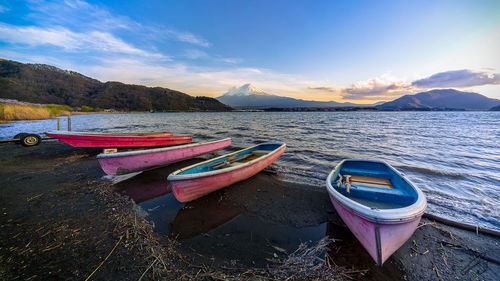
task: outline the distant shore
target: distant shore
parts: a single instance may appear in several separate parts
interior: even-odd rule
[[[472,112],[474,111],[469,111],[453,109],[439,110],[400,110],[396,111],[392,110],[381,110],[366,108],[342,108],[337,107],[333,108],[275,108],[253,109],[236,109],[228,112]],[[15,117],[6,117],[1,114],[1,107],[0,109],[0,123],[7,123],[17,121],[24,121],[37,120],[52,119],[60,117],[80,115],[101,114],[119,114],[142,113],[167,113],[167,112],[133,111],[95,111],[91,112],[71,111],[55,114],[51,114],[44,111],[42,113],[21,111],[18,112]],[[186,113],[191,112],[213,112],[211,111],[167,111],[170,113],[182,112]],[[489,112],[487,111],[478,111],[481,112]]]
[[[272,275],[284,272],[279,261],[291,261],[294,256],[274,246],[272,240],[253,246],[244,234],[241,239],[236,233],[219,236],[210,229],[202,229],[199,238],[175,241],[159,234],[146,218],[152,215],[158,207],[143,209],[123,195],[113,192],[111,184],[100,179],[104,175],[94,156],[101,150],[79,149],[57,142],[45,142],[36,147],[26,148],[12,144],[0,145],[0,185],[2,189],[0,200],[2,207],[0,242],[0,276],[6,279],[85,279],[93,273],[94,280],[138,280],[142,276],[144,280],[162,279],[177,280],[225,278],[248,279],[257,276],[282,279],[287,275]],[[377,267],[358,242],[342,224],[330,203],[325,190],[281,181],[273,174],[260,173],[250,179],[182,206],[183,215],[177,214],[176,223],[182,218],[192,220],[198,214],[209,214],[224,206],[238,210],[242,221],[257,219],[278,227],[287,226],[298,230],[326,224],[326,234],[335,240],[328,247],[328,260],[337,265],[323,271],[344,281],[350,278],[358,280],[493,280],[499,275],[500,238],[459,229],[423,219],[415,234],[381,267]],[[263,271],[225,255],[222,244],[235,245],[249,251],[268,252],[273,261],[257,260],[270,266]],[[187,163],[178,164],[144,173],[143,180],[165,179],[165,174]],[[302,272],[294,280],[313,278],[318,271],[301,271],[300,262],[288,276]],[[272,228],[255,232],[265,236]],[[161,197],[173,200],[171,193]],[[185,220],[185,226],[198,226]],[[216,250],[202,249],[208,245]]]
[[[95,114],[139,113],[154,113],[154,111],[127,111],[105,110],[95,110],[92,108],[84,106],[75,110],[66,105],[44,104],[36,104],[14,100],[0,99],[0,123],[6,123],[14,121],[51,119],[63,116]],[[391,112],[395,111],[400,112],[431,112],[454,111],[468,112],[464,109],[444,108],[411,108],[389,109],[383,109],[375,107],[365,107],[348,106],[344,107],[273,107],[251,108],[235,108],[229,112]],[[170,112],[213,112],[211,111],[167,111]],[[493,108],[489,111],[495,111],[499,108]]]

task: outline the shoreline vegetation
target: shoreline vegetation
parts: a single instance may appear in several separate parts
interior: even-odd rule
[[[61,105],[50,104],[46,105],[28,104],[14,104],[0,103],[0,120],[3,121],[33,120],[49,119],[54,118],[60,116],[67,116],[71,114],[71,109],[69,106]]]
[[[0,103],[0,122],[18,121],[27,120],[37,120],[50,119],[62,116],[89,114],[123,113],[155,113],[152,111],[128,111],[100,110],[94,111],[92,107],[82,106],[78,112],[66,105],[61,105],[49,104],[45,105],[41,104],[18,104]],[[364,107],[294,107],[290,108],[259,108],[237,109],[232,110],[231,112],[319,112],[317,111],[326,112],[384,112],[395,111],[393,110],[381,110],[376,108]],[[435,109],[431,110],[417,109],[410,109],[397,111],[423,111],[428,112],[447,111],[471,112],[466,110],[456,109]],[[166,111],[169,112],[200,112],[198,111]]]
[[[38,104],[25,104],[21,105],[17,104],[12,104],[0,103],[0,122],[8,123],[12,121],[22,121],[51,119],[63,116],[83,115],[92,114],[116,114],[139,113],[155,113],[152,111],[133,111],[99,110],[76,111],[67,105],[56,105],[50,104],[46,105]],[[165,111],[168,112],[213,112],[211,111]]]

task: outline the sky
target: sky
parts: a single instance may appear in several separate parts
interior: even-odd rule
[[[43,63],[78,72],[101,81],[112,81],[170,88],[195,96],[218,97],[234,87],[249,83],[271,94],[309,100],[367,103],[392,100],[400,96],[440,88],[449,88],[480,93],[488,97],[500,99],[500,1],[442,1],[438,0],[360,1],[226,0],[175,1],[157,0],[128,1],[38,0],[0,0],[0,57],[25,63]]]

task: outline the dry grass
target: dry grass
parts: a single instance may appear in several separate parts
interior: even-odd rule
[[[189,261],[189,257],[183,256],[178,252],[174,252],[175,260],[180,261],[182,270],[181,272],[177,272],[176,280],[218,280],[237,281],[270,280],[274,281],[285,280],[315,280],[319,281],[328,280],[354,280],[359,278],[366,274],[367,270],[361,270],[337,266],[326,253],[334,239],[325,237],[315,245],[301,244],[297,250],[283,258],[268,259],[269,263],[266,268],[256,268],[241,266],[236,264],[232,267],[221,266],[215,267],[208,264],[194,264]],[[166,272],[172,272],[172,270],[155,261],[159,258],[163,258],[159,253],[151,265],[155,270],[152,275],[153,279],[160,277]],[[176,249],[172,245],[169,249]],[[165,260],[173,259],[168,257]],[[154,260],[152,256],[150,260]]]
[[[115,226],[113,232],[119,241],[131,251],[137,253],[136,259],[142,264],[137,266],[140,273],[139,280],[217,280],[236,281],[271,280],[275,281],[282,280],[340,280],[353,280],[363,276],[367,270],[362,270],[337,266],[327,254],[329,247],[334,247],[334,239],[325,237],[316,244],[307,243],[301,244],[296,251],[281,258],[268,259],[269,264],[264,268],[255,268],[242,265],[237,263],[230,267],[222,266],[215,266],[211,263],[198,262],[194,261],[193,257],[184,255],[179,249],[179,241],[169,239],[160,241],[154,231],[154,225],[146,220],[147,213],[127,198],[119,196],[108,188],[95,184],[95,190],[99,193],[99,197],[108,202],[114,201],[112,211],[110,207],[101,215],[107,215],[109,221],[114,222]]]
[[[66,111],[60,111],[55,114],[53,109],[45,106],[27,105],[5,104],[0,104],[0,120],[34,120],[54,118],[58,115],[66,115],[69,113]]]

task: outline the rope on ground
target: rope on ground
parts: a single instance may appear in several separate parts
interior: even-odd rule
[[[86,281],[88,281],[92,276],[106,261],[109,258],[116,248],[121,241],[123,237],[124,236],[120,236],[120,238],[118,242],[115,245],[111,251],[107,256],[99,265],[85,280]]]

